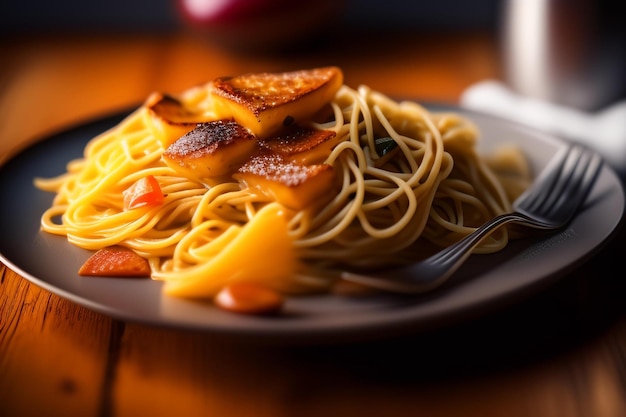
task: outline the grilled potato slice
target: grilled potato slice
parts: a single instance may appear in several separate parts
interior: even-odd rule
[[[244,164],[233,177],[250,188],[258,191],[291,209],[300,210],[326,201],[328,196],[334,195],[330,191],[333,187],[335,175],[333,166],[326,164],[303,165],[286,161],[280,155],[266,151],[257,154]]]
[[[186,177],[198,179],[213,178],[229,175],[236,171],[238,167],[247,161],[259,146],[255,136],[237,122],[230,120],[220,120],[200,124],[194,129],[171,144],[163,154],[163,159],[166,164]]]
[[[174,97],[158,93],[153,93],[145,103],[149,116],[147,120],[152,131],[163,147],[165,149],[177,139],[189,132],[199,123],[205,121],[201,116],[193,112],[184,105],[181,101]]]
[[[217,78],[212,83],[213,106],[217,117],[221,119],[233,118],[242,125],[248,127],[258,138],[268,138],[276,134],[285,126],[309,120],[330,102],[343,83],[343,73],[338,67],[324,67],[315,69],[280,73],[257,73],[238,76]]]
[[[319,130],[307,127],[300,127],[298,126],[284,133],[261,142],[261,146],[267,149],[271,152],[279,155],[289,162],[293,162],[301,165],[323,163],[329,156],[333,147],[337,144],[338,139],[335,131],[329,130]]]

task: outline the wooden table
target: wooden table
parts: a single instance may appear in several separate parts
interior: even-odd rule
[[[276,346],[240,344],[202,333],[123,322],[89,310],[39,288],[0,263],[0,416],[258,416],[503,416],[616,417],[626,415],[626,286],[621,273],[626,239],[622,231],[609,246],[576,271],[544,291],[491,315],[437,330],[385,340],[335,346]],[[0,40],[0,160],[51,132],[142,102],[151,91],[178,92],[221,75],[263,70],[284,70],[332,64],[343,67],[348,85],[363,83],[394,96],[455,103],[463,89],[482,79],[500,76],[497,45],[487,32],[434,35],[398,33],[356,41],[347,38],[338,45],[309,50],[291,56],[233,53],[186,33],[154,35],[100,36],[60,36]]]

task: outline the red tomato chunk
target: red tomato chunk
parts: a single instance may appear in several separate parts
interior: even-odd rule
[[[162,204],[164,200],[164,195],[161,190],[159,183],[154,176],[149,175],[140,179],[123,192],[124,200],[124,210],[129,210],[145,206],[153,206]]]

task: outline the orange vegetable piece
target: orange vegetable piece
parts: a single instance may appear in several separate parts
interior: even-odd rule
[[[277,312],[283,306],[283,296],[275,290],[259,284],[246,282],[238,282],[226,286],[215,296],[215,302],[217,306],[226,310],[237,313],[256,314],[270,313]]]
[[[152,205],[158,205],[163,203],[164,197],[159,184],[155,177],[151,175],[149,175],[136,181],[136,182],[123,192],[124,202],[124,210],[129,210],[140,207]]]
[[[141,278],[142,277],[150,277],[151,271],[148,261],[130,249],[122,246],[111,246],[99,250],[89,257],[79,270],[79,275],[84,276],[129,277]]]

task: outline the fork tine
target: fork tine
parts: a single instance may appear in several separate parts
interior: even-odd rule
[[[593,187],[601,171],[603,160],[597,153],[578,145],[573,145],[562,148],[558,155],[551,160],[535,181],[534,185],[525,192],[514,204],[515,212],[503,214],[495,217],[461,240],[424,260],[401,268],[393,269],[382,275],[363,275],[346,271],[341,274],[344,279],[375,288],[408,294],[415,294],[425,292],[437,287],[447,280],[469,256],[476,244],[498,227],[513,222],[538,229],[549,230],[559,229],[570,221]]]
[[[582,147],[580,158],[581,162],[573,174],[568,184],[569,190],[564,191],[559,197],[561,199],[555,203],[545,215],[549,217],[554,216],[556,211],[561,211],[570,217],[579,205],[584,202],[590,191],[598,175],[603,164],[602,158],[596,153]]]
[[[582,181],[580,185],[581,191],[578,196],[582,202],[587,196],[591,190],[597,178],[600,174],[604,162],[602,158],[599,154],[589,151],[592,156],[588,168],[585,173],[584,181]]]
[[[557,214],[561,217],[570,217],[578,206],[582,203],[587,196],[599,172],[603,162],[599,155],[580,145],[572,145],[566,149],[561,158],[553,165],[554,169],[548,171],[546,175],[549,179],[545,186],[537,193],[531,193],[526,200],[518,202],[518,207],[523,210],[534,214],[545,219],[555,218]]]
[[[535,207],[547,198],[550,194],[553,188],[558,181],[561,173],[573,151],[572,146],[568,146],[561,151],[558,155],[553,158],[535,180],[536,184],[545,184],[545,186],[538,188],[533,186],[516,200],[516,205],[524,210],[533,211]]]
[[[558,176],[552,185],[547,191],[547,195],[528,210],[548,218],[553,211],[553,208],[559,205],[567,198],[569,193],[576,193],[571,184],[575,185],[579,182],[579,178],[586,169],[589,161],[587,157],[589,153],[584,151],[582,147],[577,145],[572,145],[566,159]]]
[[[530,212],[538,212],[540,207],[545,207],[546,201],[553,200],[555,194],[560,194],[565,183],[569,183],[573,174],[576,170],[579,160],[586,153],[582,147],[578,145],[571,145],[562,149],[548,164],[535,181],[535,182],[544,186],[540,187],[531,187],[528,192],[523,194],[516,202],[517,208]],[[431,256],[429,260],[433,262],[445,262],[450,258],[455,257],[455,252],[443,250]],[[554,192],[555,188],[559,190],[558,193]]]

